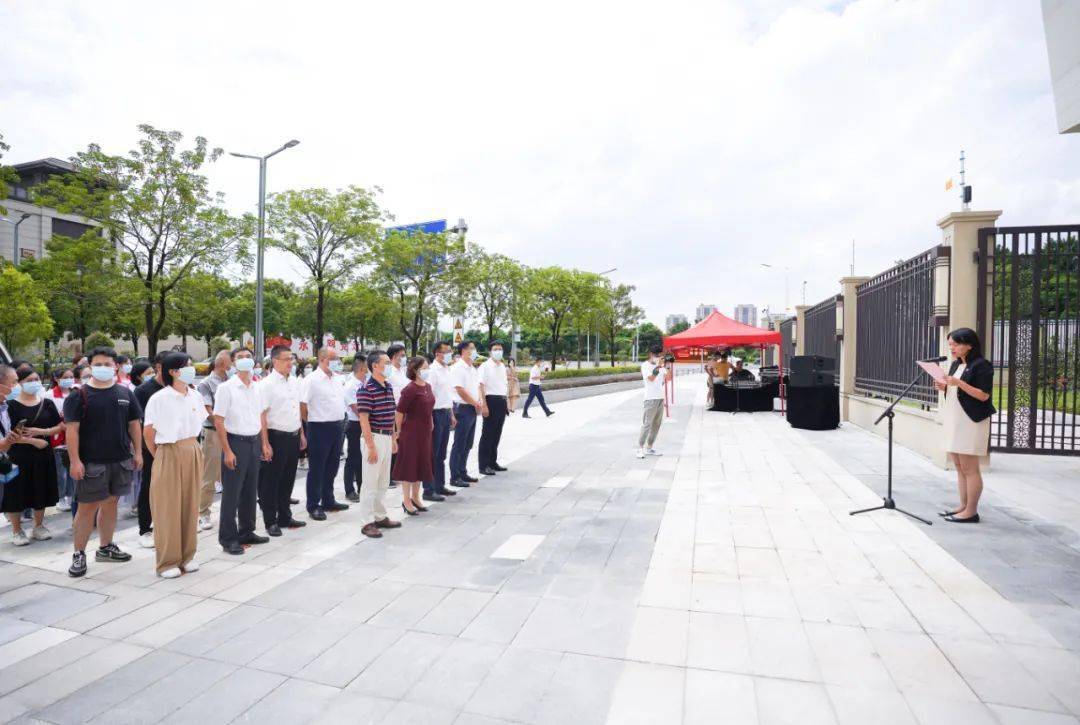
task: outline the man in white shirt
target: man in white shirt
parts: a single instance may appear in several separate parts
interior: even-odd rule
[[[660,345],[654,345],[649,352],[649,359],[640,366],[644,387],[644,409],[643,420],[639,438],[637,458],[643,458],[647,455],[662,455],[653,448],[663,417],[665,394],[664,387],[668,372],[666,362],[662,354],[663,350]]]
[[[337,512],[349,509],[348,504],[336,502],[333,487],[340,462],[345,414],[345,404],[340,383],[333,377],[343,369],[337,349],[324,347],[318,351],[318,367],[304,378],[301,396],[301,414],[307,425],[308,459],[308,471],[306,483],[307,495],[306,506],[311,518],[318,521],[326,521],[326,512]]]
[[[308,445],[301,423],[300,405],[301,385],[299,380],[292,372],[294,355],[289,347],[282,345],[272,347],[270,359],[272,370],[258,385],[262,405],[261,422],[261,438],[263,454],[259,480],[259,502],[267,532],[271,536],[282,536],[282,530],[304,527],[306,523],[295,519],[291,512],[290,504],[300,452]]]
[[[475,344],[464,341],[457,346],[461,358],[451,366],[450,380],[452,387],[453,415],[457,422],[454,431],[454,439],[450,455],[451,486],[467,487],[478,479],[467,474],[467,460],[473,444],[477,417],[481,415],[484,406],[480,391],[479,373],[474,365]]]
[[[504,353],[502,343],[495,341],[489,347],[489,358],[479,366],[480,386],[480,394],[484,404],[482,411],[483,421],[478,453],[479,472],[485,475],[494,475],[498,472],[508,470],[498,463],[498,449],[504,424],[508,411],[507,401],[508,383],[505,364],[502,359]]]
[[[238,347],[230,354],[238,373],[216,389],[214,409],[214,422],[222,453],[222,491],[218,542],[227,553],[237,555],[244,554],[244,544],[265,544],[269,539],[255,533],[258,480],[262,451],[260,438],[262,411],[262,404],[259,392],[252,378],[255,361],[250,350]]]
[[[450,431],[456,424],[452,408],[453,402],[450,361],[452,357],[450,342],[443,341],[436,344],[433,351],[427,382],[431,386],[435,399],[433,414],[432,445],[433,480],[423,482],[424,491],[423,500],[437,502],[444,501],[446,496],[455,496],[456,492],[447,488],[445,475],[446,459]]]
[[[197,385],[196,390],[201,395],[207,414],[207,418],[204,423],[202,450],[204,468],[200,496],[200,513],[198,524],[200,530],[212,529],[212,523],[210,518],[211,508],[216,489],[221,479],[221,465],[222,453],[214,427],[213,414],[216,390],[220,385],[228,380],[228,371],[232,363],[232,358],[229,350],[220,350],[214,359],[214,367],[210,374]]]
[[[526,400],[523,410],[522,418],[529,418],[528,411],[529,406],[535,398],[538,402],[548,418],[555,413],[547,407],[543,394],[542,387],[542,382],[545,376],[544,364],[542,359],[537,358],[529,372],[529,394]]]
[[[362,481],[361,429],[357,409],[357,391],[364,383],[368,376],[368,368],[366,359],[363,354],[358,352],[355,357],[352,368],[352,374],[347,377],[343,385],[343,398],[346,408],[345,438],[348,446],[343,475],[346,499],[357,503],[360,499],[359,491]]]

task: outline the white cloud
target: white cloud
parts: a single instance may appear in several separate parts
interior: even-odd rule
[[[957,205],[941,188],[964,147],[978,208],[1004,208],[1003,223],[1063,223],[1080,219],[1080,140],[1056,135],[1042,25],[1037,4],[1002,0],[859,0],[852,2],[757,0],[737,3],[396,3],[392,4],[186,3],[183,11],[148,3],[7,3],[0,8],[9,62],[0,84],[1,123],[15,160],[71,154],[93,140],[118,151],[129,147],[141,121],[207,136],[214,144],[249,152],[268,151],[292,136],[303,143],[271,161],[269,188],[381,184],[386,205],[402,221],[465,216],[474,240],[534,264],[554,263],[596,270],[619,266],[615,279],[636,284],[650,319],[660,323],[667,312],[691,313],[696,303],[783,305],[783,275],[759,267],[760,261],[789,266],[792,306],[805,279],[811,304],[837,290],[836,280],[848,271],[851,239],[858,240],[857,273],[874,273],[937,242],[935,221]],[[230,158],[215,165],[210,175],[237,210],[254,206],[255,166]],[[287,262],[273,259],[269,270],[285,275]]]

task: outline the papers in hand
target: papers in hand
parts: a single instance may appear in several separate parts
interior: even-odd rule
[[[938,363],[930,362],[917,361],[917,364],[929,375],[937,382],[945,382],[946,373]]]

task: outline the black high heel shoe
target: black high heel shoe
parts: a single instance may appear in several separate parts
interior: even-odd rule
[[[426,507],[414,500],[412,502],[416,510],[420,512],[424,512],[428,511],[428,507]]]
[[[410,516],[415,516],[420,515],[418,511],[408,509],[403,502],[402,508],[405,513]]]

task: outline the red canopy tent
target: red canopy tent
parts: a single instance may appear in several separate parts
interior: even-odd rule
[[[709,316],[683,332],[664,337],[663,344],[665,350],[678,351],[688,351],[693,348],[701,352],[702,357],[706,349],[716,349],[745,346],[764,347],[776,345],[780,348],[778,358],[782,366],[782,338],[780,332],[756,327],[738,322],[714,310]],[[781,399],[783,400],[783,386],[781,386]]]

